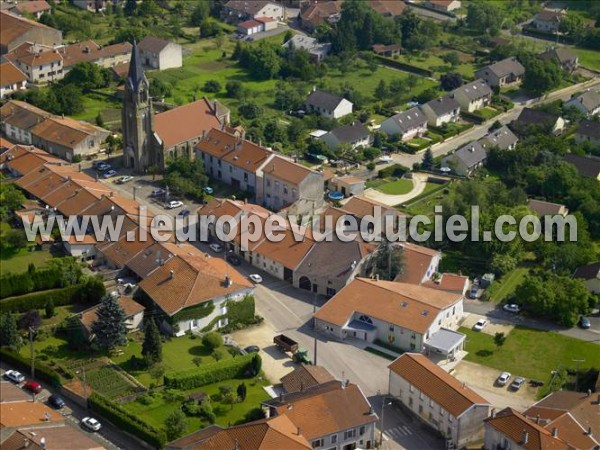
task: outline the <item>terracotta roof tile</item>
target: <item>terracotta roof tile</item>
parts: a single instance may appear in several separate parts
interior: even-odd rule
[[[128,42],[119,43],[102,47],[93,41],[89,40],[78,43],[69,45],[60,51],[63,57],[63,64],[65,68],[69,68],[78,63],[85,62],[95,62],[115,57],[119,55],[128,55],[131,53],[132,45]]]
[[[319,384],[334,380],[333,375],[323,367],[312,365],[301,365],[280,379],[284,389],[287,393],[291,393],[304,390]]]
[[[267,164],[264,168],[263,172],[284,182],[290,183],[294,185],[298,185],[311,174],[318,174],[322,176],[320,173],[286,159],[276,154]]]
[[[306,237],[297,242],[291,229],[288,229],[274,234],[278,236],[283,235],[283,239],[278,242],[274,242],[268,239],[264,239],[261,243],[256,246],[253,251],[270,260],[281,264],[285,267],[292,270],[296,269],[311,249],[315,243],[312,239]]]
[[[2,445],[3,450],[23,450],[23,446],[24,440],[30,440],[27,450],[33,448],[44,448],[50,450],[66,449],[73,450],[104,450],[104,447],[90,438],[83,432],[71,426],[54,426],[52,427],[45,427],[42,429],[26,429],[20,430],[15,433],[20,439],[20,446],[5,448],[5,442]],[[40,445],[43,438],[45,442],[45,446]],[[14,444],[19,444],[16,440]]]
[[[10,382],[0,382],[0,404],[3,404],[11,402],[16,402],[31,401],[31,395],[26,392]]]
[[[15,65],[8,61],[0,64],[0,86],[7,86],[18,83],[21,83],[27,79],[24,73],[19,70]]]
[[[429,327],[440,311],[451,306],[459,301],[462,296],[411,284],[362,278],[356,278],[346,286],[322,307],[314,316],[318,319],[340,326],[345,325],[354,313],[361,313],[423,334]]]
[[[403,248],[404,262],[404,267],[403,272],[396,277],[396,281],[399,281],[412,284],[421,284],[422,280],[426,277],[427,271],[435,257],[441,255],[438,251],[414,244],[405,242],[397,244]]]
[[[121,296],[118,298],[118,302],[124,312],[126,319],[144,311],[145,307],[134,301],[132,297],[126,296]],[[88,329],[90,329],[92,324],[97,320],[97,311],[99,304],[80,313],[80,320],[83,325]]]
[[[6,11],[0,11],[0,44],[7,47],[12,42],[20,36],[32,29],[37,28],[49,30],[53,30],[52,28],[38,22],[23,17],[19,17]]]
[[[34,14],[39,12],[43,12],[51,10],[51,6],[44,0],[28,0],[17,3],[16,8],[21,13],[25,12],[27,13]]]
[[[28,130],[46,118],[50,117],[50,113],[25,102],[14,100],[10,100],[1,107],[0,108],[0,119],[4,122],[20,129]]]
[[[63,416],[42,403],[36,402],[14,402],[12,403],[3,403],[0,409],[0,427],[23,427],[35,425],[42,425],[52,423],[64,423],[65,420]],[[44,420],[47,416],[48,420]]]
[[[422,392],[455,417],[458,417],[474,405],[489,405],[488,401],[444,370],[422,354],[412,353],[405,353],[388,366],[390,370],[403,378]]]
[[[35,67],[56,62],[60,62],[63,60],[62,55],[51,47],[27,42],[22,44],[9,53],[4,56],[13,63],[19,62],[28,66]]]

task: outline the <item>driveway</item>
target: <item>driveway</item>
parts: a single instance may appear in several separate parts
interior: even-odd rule
[[[471,329],[478,320],[482,319],[486,319],[488,322],[481,332],[493,336],[499,332],[503,333],[507,336],[511,332],[515,325],[507,323],[503,321],[499,321],[493,318],[489,318],[481,315],[476,314],[472,314],[466,313],[461,326]]]
[[[412,178],[413,188],[409,193],[400,195],[391,195],[383,193],[371,187],[363,192],[366,197],[384,204],[391,207],[405,203],[418,196],[425,190],[428,176],[427,174],[418,173],[414,173]]]

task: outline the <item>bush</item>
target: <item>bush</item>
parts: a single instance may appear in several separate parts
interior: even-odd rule
[[[220,83],[218,81],[214,80],[207,80],[204,86],[204,91],[211,93],[216,93],[221,91],[222,87]]]
[[[395,177],[399,178],[403,176],[403,175],[411,170],[399,164],[394,164],[382,169],[378,173],[378,178],[386,178]]]
[[[210,364],[206,364],[196,369],[186,371],[173,374],[167,374],[164,378],[164,383],[166,387],[184,390],[194,389],[201,386],[235,378],[240,378],[244,377],[248,369],[252,367],[252,361],[255,356],[260,356],[250,354]]]
[[[56,371],[36,360],[35,369],[35,373],[37,378],[50,384],[55,387],[61,386],[62,382],[62,378]],[[3,362],[10,364],[27,373],[30,369],[31,365],[30,360],[19,355],[5,348],[0,348],[0,355]]]
[[[211,351],[223,345],[223,339],[221,335],[217,332],[209,332],[202,337],[202,343],[204,347]]]
[[[103,417],[117,427],[126,430],[146,442],[158,448],[162,448],[167,441],[165,433],[161,430],[157,429],[143,421],[137,416],[125,410],[118,404],[95,392],[88,398],[88,404],[90,409]]]
[[[83,285],[73,285],[65,288],[42,292],[23,295],[0,300],[0,313],[11,312],[17,312],[22,313],[32,309],[42,309],[51,300],[55,306],[62,306],[76,303],[79,298],[78,295]]]

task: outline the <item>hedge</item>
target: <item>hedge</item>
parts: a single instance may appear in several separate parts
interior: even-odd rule
[[[411,171],[407,168],[399,164],[394,164],[378,171],[378,177],[381,178],[397,177],[397,178],[401,177],[406,173]]]
[[[187,390],[214,383],[230,379],[244,377],[248,367],[251,364],[254,354],[239,356],[213,363],[200,366],[199,368],[164,376],[164,383],[166,387]]]
[[[435,73],[433,71],[401,62],[396,60],[391,59],[378,55],[373,56],[382,64],[386,66],[398,69],[404,71],[427,77],[432,77]]]
[[[56,387],[62,386],[62,378],[56,371],[44,364],[37,361],[35,361],[35,377]],[[29,373],[31,367],[31,363],[30,359],[24,357],[6,348],[1,348],[0,353],[2,361],[6,362],[14,366],[27,373]]]
[[[125,410],[116,403],[95,392],[88,398],[88,404],[89,408],[103,417],[117,427],[131,433],[140,439],[157,448],[163,448],[167,441],[166,434],[161,430],[157,429],[143,421],[137,416]]]

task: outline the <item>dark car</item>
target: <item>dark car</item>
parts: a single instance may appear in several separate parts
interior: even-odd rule
[[[65,404],[64,400],[60,397],[56,395],[51,395],[48,399],[48,403],[52,406],[57,409],[62,409],[65,405]]]
[[[247,353],[257,353],[261,350],[260,349],[258,346],[254,345],[251,345],[246,347],[245,346],[244,351]]]
[[[227,261],[234,266],[238,266],[241,265],[241,260],[238,256],[233,254],[229,254],[227,257]]]
[[[185,217],[189,216],[191,212],[189,211],[191,210],[184,209],[178,213],[178,216]]]
[[[28,381],[23,385],[23,389],[24,389],[36,394],[40,393],[43,389],[43,388],[39,383],[32,381]]]
[[[582,315],[581,317],[580,315],[579,321],[578,323],[581,328],[585,329],[589,329],[591,326],[590,320],[586,317]]]

